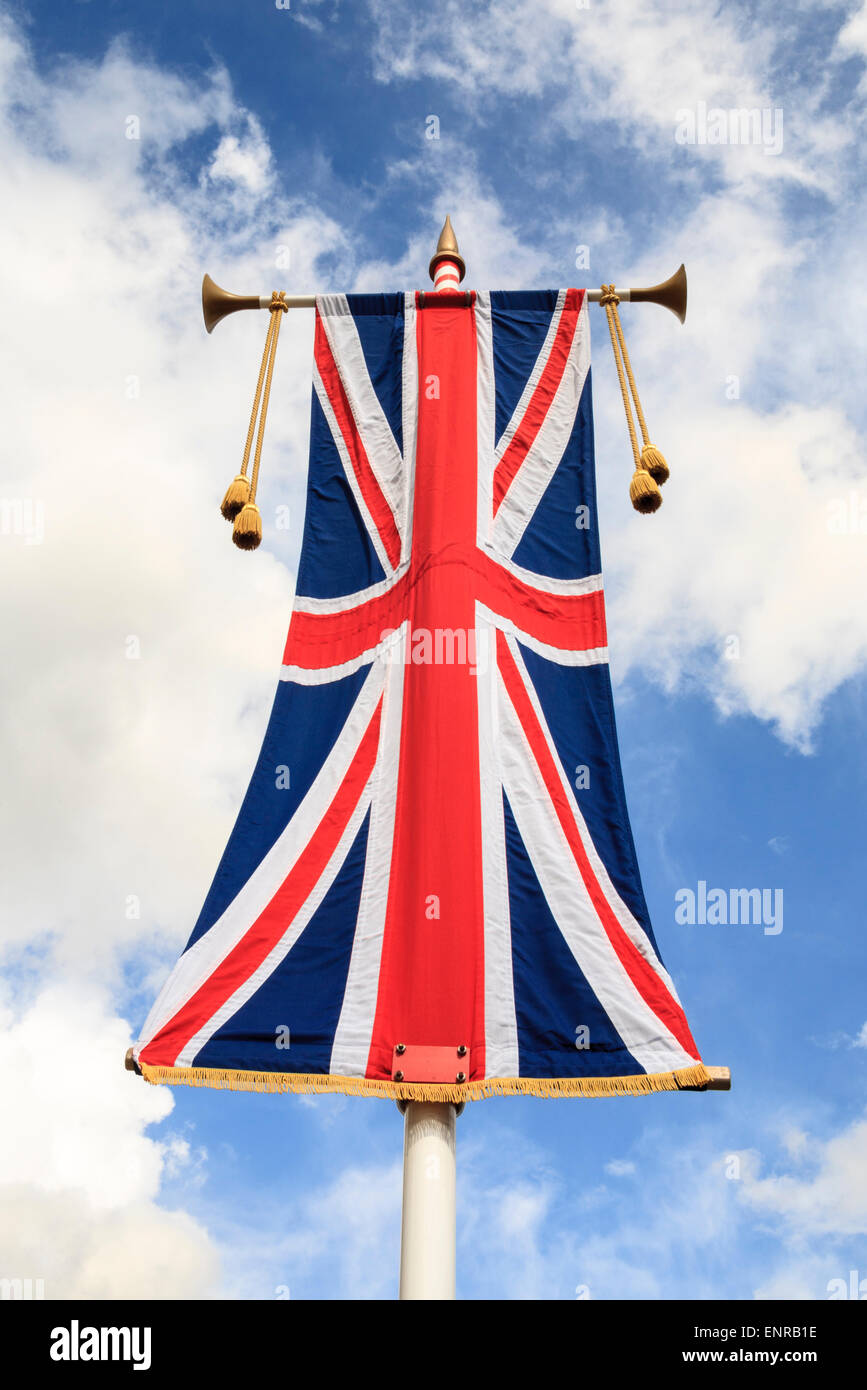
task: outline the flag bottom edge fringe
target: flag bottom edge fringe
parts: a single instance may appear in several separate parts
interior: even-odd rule
[[[408,1082],[327,1074],[232,1070],[214,1068],[154,1066],[141,1062],[141,1072],[149,1084],[184,1085],[216,1089],[270,1093],[332,1093],[406,1100],[453,1103],[504,1095],[530,1095],[547,1098],[639,1095],[687,1089],[704,1089],[713,1078],[703,1064],[666,1072],[614,1077],[563,1078],[495,1077],[458,1084]]]

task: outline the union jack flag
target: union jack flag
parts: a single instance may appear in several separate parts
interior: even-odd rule
[[[583,290],[324,296],[317,298],[310,459],[303,543],[281,677],[261,753],[231,838],[190,940],[150,1013],[133,1056],[149,1080],[284,1090],[338,1090],[434,1099],[514,1091],[591,1094],[671,1089],[708,1080],[677,995],[659,956],[645,903],[624,797],[612,702],[596,512],[588,312]]]

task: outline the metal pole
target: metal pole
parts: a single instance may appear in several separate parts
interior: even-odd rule
[[[453,1104],[409,1101],[405,1108],[402,1226],[399,1296],[401,1300],[455,1300],[456,1258],[456,1108]]]
[[[285,302],[289,308],[316,308],[316,294],[286,294],[285,296]],[[586,289],[587,300],[592,303],[598,303],[602,296],[602,291],[595,289]],[[271,294],[259,296],[259,309],[270,309],[272,301]],[[618,288],[617,293],[622,302],[630,302],[632,290]]]

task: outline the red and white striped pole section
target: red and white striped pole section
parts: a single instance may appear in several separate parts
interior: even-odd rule
[[[448,215],[444,223],[434,255],[430,262],[429,273],[434,282],[434,291],[457,291],[466,271],[465,263],[459,251],[455,235]]]
[[[456,261],[445,257],[436,264],[434,275],[434,288],[436,292],[444,290],[458,290],[461,278],[460,269]]]

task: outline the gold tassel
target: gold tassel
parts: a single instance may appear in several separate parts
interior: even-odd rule
[[[245,445],[241,469],[227,490],[221,505],[222,516],[233,523],[233,541],[239,548],[250,550],[257,548],[262,538],[262,523],[261,514],[255,502],[261,456],[274,364],[282,314],[288,311],[284,292],[273,291],[269,312],[269,321]],[[257,418],[259,425],[251,480],[246,477]]]
[[[649,471],[642,467],[637,467],[630,482],[629,494],[633,507],[638,511],[644,514],[649,514],[657,510],[661,504],[663,499],[658,485]]]
[[[645,443],[640,456],[640,462],[658,484],[664,484],[670,476],[670,471],[666,461],[661,452],[652,445]]]
[[[232,538],[234,543],[238,548],[249,550],[257,548],[262,541],[262,523],[261,514],[257,505],[253,502],[247,502],[240,510],[235,517]]]
[[[250,487],[249,481],[244,474],[240,473],[235,478],[228,488],[221,505],[221,512],[224,518],[229,521],[234,521],[239,512],[249,499]]]
[[[606,310],[608,325],[635,466],[629,492],[633,507],[644,515],[657,511],[663,501],[659,486],[669,478],[668,465],[660,452],[649,443],[646,423],[639,399],[617,307],[620,301],[613,285],[602,284],[600,302]],[[626,384],[627,377],[641,428],[643,441],[643,447],[640,452]]]

